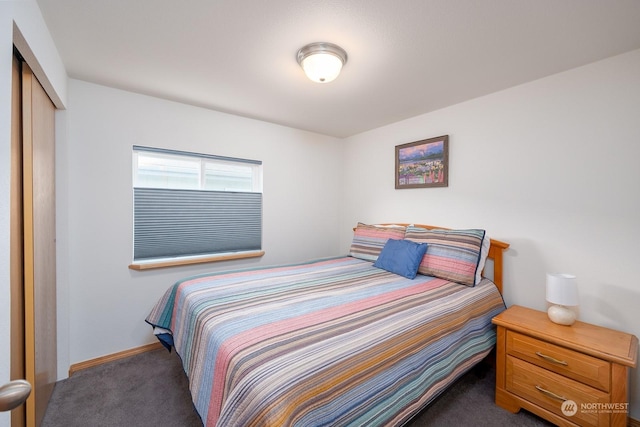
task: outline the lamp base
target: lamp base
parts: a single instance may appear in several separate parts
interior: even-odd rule
[[[557,324],[564,325],[571,325],[575,322],[576,318],[576,313],[572,310],[564,306],[556,305],[552,305],[547,311],[548,316],[551,321]]]

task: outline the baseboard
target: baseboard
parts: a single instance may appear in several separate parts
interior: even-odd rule
[[[628,416],[627,421],[627,426],[630,427],[640,427],[640,421],[632,418]]]
[[[69,369],[69,378],[75,373],[82,370],[98,366],[103,364],[139,354],[163,348],[160,342],[149,344],[131,349],[89,360],[71,365]]]

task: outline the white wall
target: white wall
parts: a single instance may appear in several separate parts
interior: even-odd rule
[[[59,107],[63,107],[66,100],[66,73],[35,1],[0,1],[0,101],[0,164],[0,330],[4,332],[0,336],[0,384],[4,384],[10,377],[10,315],[9,220],[9,198],[11,115],[11,73],[13,50],[13,44],[17,45],[38,78]],[[10,423],[10,413],[0,413],[0,427],[8,427]]]
[[[324,136],[74,80],[69,80],[69,107],[60,119],[58,129],[66,128],[59,141],[58,162],[58,206],[65,223],[59,223],[58,237],[59,257],[63,265],[59,274],[59,285],[68,287],[69,364],[75,363],[154,342],[151,329],[144,321],[153,305],[165,290],[178,279],[207,271],[294,262],[335,255],[339,250],[339,213],[337,209],[343,167],[341,141]],[[263,258],[139,272],[127,269],[132,260],[132,148],[133,144],[261,160],[264,172],[263,245],[266,254]]]
[[[517,304],[545,310],[545,272],[566,272],[578,275],[582,320],[640,335],[640,262],[640,50],[629,53],[358,135],[346,140],[344,188],[341,246],[346,251],[352,238],[348,228],[358,222],[413,222],[463,228],[470,227],[486,228],[490,235],[512,244],[505,256],[505,298],[508,305]],[[394,158],[396,145],[445,134],[450,135],[450,175],[448,188],[394,190]],[[640,368],[632,373],[632,416],[640,420]]]

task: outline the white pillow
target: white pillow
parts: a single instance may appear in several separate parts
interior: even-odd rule
[[[480,258],[477,271],[476,270],[475,284],[478,284],[482,279],[482,272],[484,268],[486,260],[487,259],[490,246],[490,239],[485,230],[485,233],[481,247]]]

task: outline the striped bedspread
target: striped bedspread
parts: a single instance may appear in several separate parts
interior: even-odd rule
[[[421,274],[412,280],[375,268],[371,262],[345,257],[288,266],[190,277],[172,286],[153,309],[146,321],[153,326],[166,329],[187,374],[194,404],[206,426],[355,426],[400,425],[413,416],[459,376],[484,357],[495,344],[495,332],[490,319],[504,309],[503,299],[492,282],[485,280],[472,288]]]

